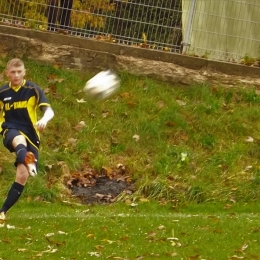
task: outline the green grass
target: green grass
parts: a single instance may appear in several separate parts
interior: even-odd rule
[[[0,259],[90,259],[94,258],[107,259],[181,259],[189,260],[206,259],[222,260],[231,259],[259,259],[259,239],[260,155],[259,141],[260,117],[259,95],[254,87],[223,88],[215,85],[207,85],[179,86],[151,80],[144,77],[137,77],[121,72],[122,86],[115,96],[105,101],[93,102],[80,92],[87,80],[95,74],[60,69],[55,66],[45,66],[26,61],[27,79],[37,82],[47,93],[56,115],[42,136],[42,144],[39,163],[39,175],[35,178],[30,178],[20,201],[9,211],[7,225],[0,228]],[[72,200],[69,191],[64,185],[64,177],[78,170],[86,163],[99,172],[102,166],[113,168],[119,163],[123,163],[136,184],[137,190],[133,195],[120,194],[116,204],[89,206],[61,202]],[[13,156],[1,145],[0,150],[0,197],[3,201],[14,178]],[[76,127],[80,121],[85,121],[85,126],[80,130]],[[89,102],[77,103],[82,97]],[[249,137],[253,137],[253,142],[245,141]],[[132,137],[138,134],[139,142]],[[77,142],[70,142],[73,137]]]
[[[122,72],[120,76],[122,80],[122,85],[119,92],[114,97],[104,101],[95,102],[87,98],[81,91],[85,83],[93,74],[60,69],[55,66],[45,66],[27,61],[26,65],[27,69],[27,79],[37,82],[46,91],[56,114],[42,137],[42,145],[40,161],[40,180],[34,181],[40,186],[55,189],[57,183],[61,183],[64,173],[70,171],[77,171],[85,161],[97,171],[103,166],[113,168],[119,163],[124,164],[139,188],[136,194],[167,199],[189,202],[238,201],[245,202],[257,200],[260,194],[259,177],[259,168],[260,150],[259,145],[260,99],[254,87],[247,87],[225,88],[203,84],[190,86],[179,86],[151,80],[144,77],[135,77]],[[5,149],[1,146],[0,150],[4,167],[3,174],[0,178],[2,182],[8,178],[9,172],[13,172],[12,158],[7,154]],[[55,197],[55,192],[51,195],[42,188],[42,197]],[[80,121],[85,121],[85,127],[79,130],[75,129]],[[245,141],[248,136],[253,137],[255,142]],[[83,103],[76,102],[82,98],[89,102]],[[132,137],[137,134],[140,138],[138,142]],[[75,143],[71,143],[70,138],[76,139]],[[185,160],[182,159],[182,154],[186,154]],[[5,195],[4,188],[0,194]]]
[[[259,259],[259,234],[260,230],[259,219],[259,206],[247,204],[239,205],[192,205],[173,208],[168,204],[163,206],[153,202],[141,202],[133,204],[125,204],[119,203],[106,206],[80,206],[75,204],[61,203],[25,202],[21,201],[10,212],[8,216],[8,226],[0,227],[0,259],[93,259],[97,258],[102,259],[215,259],[219,260],[234,259]]]

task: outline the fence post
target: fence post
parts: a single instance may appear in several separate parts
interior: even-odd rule
[[[190,39],[192,24],[195,11],[196,1],[198,0],[190,0],[192,1],[190,10],[189,11],[188,16],[188,20],[186,28],[186,33],[184,37],[184,39],[182,43],[183,47],[182,54],[186,54],[187,49],[190,45]]]

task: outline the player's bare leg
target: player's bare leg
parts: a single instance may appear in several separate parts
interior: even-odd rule
[[[36,167],[36,162],[33,153],[27,151],[26,146],[27,146],[25,138],[21,135],[19,135],[14,138],[12,143],[15,148],[18,161],[23,161],[23,163],[17,163],[16,168],[16,175],[15,180],[10,189],[7,195],[7,197],[3,204],[2,208],[0,210],[0,222],[4,222],[6,218],[6,212],[17,202],[21,195],[23,191],[25,185],[29,177],[29,175],[35,176],[37,174]]]

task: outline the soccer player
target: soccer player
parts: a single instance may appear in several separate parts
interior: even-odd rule
[[[18,200],[22,193],[29,176],[35,176],[37,173],[37,168],[38,152],[40,144],[40,138],[39,133],[44,130],[49,120],[53,119],[54,113],[49,102],[40,87],[34,83],[26,80],[24,78],[26,71],[23,61],[17,58],[13,58],[7,63],[6,70],[6,74],[10,81],[0,88],[0,132],[3,137],[3,144],[10,152],[14,152],[16,156],[15,162],[16,172],[15,180],[10,189],[0,211],[0,222],[5,222],[6,213]],[[37,121],[37,107],[44,113],[41,119]]]

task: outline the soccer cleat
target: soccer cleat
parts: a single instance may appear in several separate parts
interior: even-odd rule
[[[30,175],[32,176],[36,176],[37,174],[36,166],[36,162],[37,160],[35,158],[34,154],[31,152],[27,152],[25,159],[25,164]]]
[[[5,213],[4,212],[0,212],[0,223],[4,223],[6,219]]]

